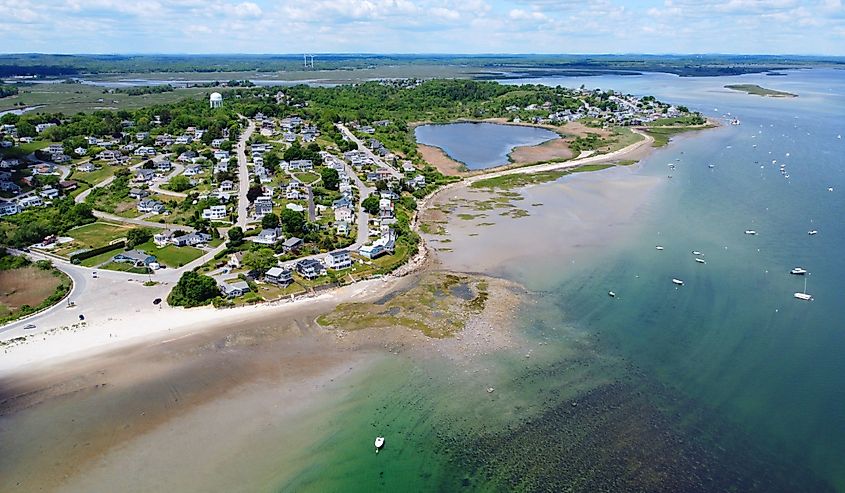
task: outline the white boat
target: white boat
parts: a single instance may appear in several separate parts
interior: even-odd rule
[[[610,297],[614,297],[615,299],[616,295],[615,292],[611,291],[609,291],[608,294]]]
[[[818,234],[818,231],[816,230],[810,230],[809,232],[808,230],[808,235],[812,235],[811,236]]]
[[[714,164],[710,164],[709,163],[708,168],[712,169],[716,166]]]
[[[673,277],[672,282],[677,285],[682,286],[684,285],[684,282],[685,281],[674,278]]]
[[[797,275],[804,275],[808,272],[806,270],[800,267],[794,267],[790,272],[790,274]]]
[[[662,250],[660,251],[664,250],[664,247],[659,245],[655,247],[657,251],[658,250]]]
[[[375,442],[375,448],[377,454],[384,445],[384,441],[385,441],[384,437],[378,436],[380,437],[376,437]]]
[[[744,234],[745,233],[747,235],[757,235],[757,232],[754,230],[745,230]]]
[[[803,292],[798,292],[794,293],[794,297],[797,299],[805,301],[810,301],[813,299],[812,296],[806,293],[807,279],[805,276],[805,281],[804,288]]]
[[[696,256],[701,256],[702,254],[702,252],[695,250],[694,249],[691,253]]]
[[[700,258],[695,258],[695,261],[698,263],[704,264],[706,263],[704,259]]]

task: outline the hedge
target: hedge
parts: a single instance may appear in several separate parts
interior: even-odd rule
[[[71,263],[76,264],[88,258],[111,251],[121,249],[125,247],[125,241],[122,240],[115,243],[77,253],[72,254],[69,259]]]

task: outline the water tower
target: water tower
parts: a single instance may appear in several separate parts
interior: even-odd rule
[[[223,98],[221,94],[216,92],[215,92],[210,95],[210,107],[213,108],[221,108],[223,104]]]

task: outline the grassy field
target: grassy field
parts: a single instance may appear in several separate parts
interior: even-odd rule
[[[71,286],[71,280],[66,275],[55,269],[41,269],[32,265],[17,269],[0,271],[0,315],[0,321],[7,322],[16,319],[53,304],[63,297],[69,290]]]
[[[305,184],[310,184],[320,178],[320,175],[312,172],[298,172],[293,174],[298,180]]]
[[[133,228],[132,226],[111,223],[99,221],[94,223],[77,227],[68,231],[67,235],[73,238],[78,243],[88,248],[93,248],[105,245],[116,239],[124,237],[129,230]]]
[[[123,250],[114,250],[107,252],[82,260],[79,264],[86,267],[96,267],[111,261],[113,257]]]
[[[735,84],[733,85],[726,85],[725,88],[737,91],[745,92],[748,94],[766,97],[773,97],[790,98],[797,97],[797,95],[792,93],[781,91],[765,88],[755,84]]]
[[[157,247],[152,241],[137,246],[136,249],[140,250],[152,255],[156,256],[158,262],[168,267],[177,268],[187,264],[192,261],[202,256],[204,252],[198,248],[190,247],[177,247],[173,245],[169,245],[162,248]]]
[[[613,166],[613,164],[594,164],[592,165],[586,165],[573,168],[540,172],[536,173],[518,173],[500,176],[476,181],[470,185],[471,188],[482,189],[502,189],[506,190],[534,184],[543,183],[556,180],[565,175],[581,172],[599,171]]]
[[[0,149],[0,156],[12,158],[21,158],[34,152],[37,150],[43,149],[54,143],[49,141],[37,141],[30,143],[21,145],[5,149]]]
[[[83,181],[93,186],[105,180],[114,175],[115,168],[111,166],[103,165],[100,169],[87,173],[85,172],[73,171],[69,178],[71,180]]]
[[[12,109],[15,105],[32,106],[43,105],[35,112],[73,114],[81,112],[91,112],[104,109],[109,110],[131,109],[173,102],[192,97],[202,97],[215,90],[211,88],[197,88],[177,89],[171,92],[133,96],[119,93],[109,94],[104,93],[105,88],[81,84],[58,84],[39,84],[21,88],[18,95],[2,99],[0,103],[0,109]],[[102,98],[103,102],[97,101]]]

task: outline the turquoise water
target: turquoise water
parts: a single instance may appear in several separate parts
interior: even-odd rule
[[[531,82],[611,88],[636,94],[650,94],[718,117],[729,112],[743,123],[680,139],[658,157],[646,161],[640,173],[673,176],[660,203],[641,218],[641,232],[631,242],[605,248],[600,260],[567,272],[543,302],[561,308],[560,319],[592,334],[608,350],[622,356],[647,377],[709,413],[722,426],[732,426],[760,452],[791,467],[807,468],[816,478],[845,492],[845,298],[843,294],[845,231],[845,158],[845,117],[845,72],[833,70],[791,71],[787,77],[752,76],[692,79],[661,75],[536,80]],[[740,81],[798,93],[798,99],[767,99],[724,90],[721,86]],[[793,299],[793,293],[804,289],[804,280],[787,272],[797,265],[809,270],[807,290],[815,299],[808,303]],[[711,434],[716,444],[727,444],[731,438],[712,429],[702,427],[700,435]],[[692,250],[701,251],[707,264],[695,263]],[[788,180],[779,171],[780,163],[787,164]],[[684,287],[672,285],[671,278],[684,279]],[[617,292],[617,300],[606,296],[608,288]],[[745,229],[757,230],[758,236],[743,235]],[[531,277],[520,279],[531,286]],[[674,172],[666,164],[677,163]]]
[[[515,125],[506,125],[487,123],[454,123],[442,125],[425,125],[415,128],[415,134],[417,141],[423,144],[438,147],[453,159],[462,163],[472,170],[494,167],[508,163],[508,155],[514,147],[535,145],[560,137],[555,132],[540,128]]]

